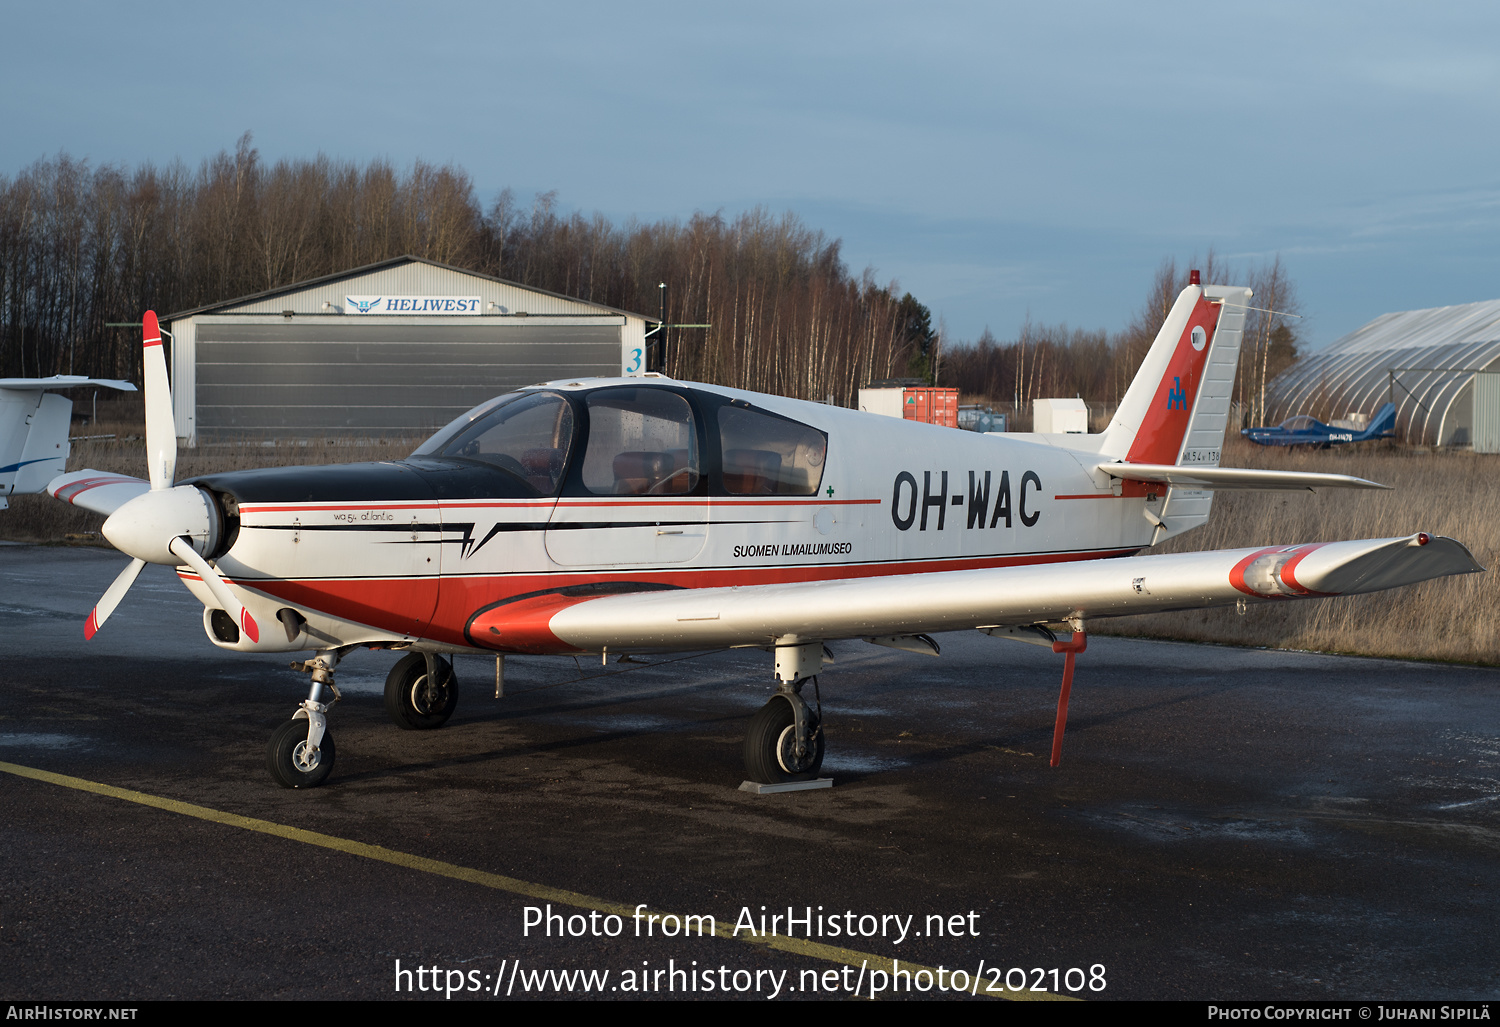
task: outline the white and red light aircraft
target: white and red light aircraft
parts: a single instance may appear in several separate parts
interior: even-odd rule
[[[157,317],[144,314],[148,481],[88,470],[60,476],[48,486],[53,496],[107,515],[103,534],[132,561],[103,595],[84,629],[89,638],[104,624],[146,562],[170,565],[204,605],[204,628],[216,646],[244,652],[312,651],[310,695],[270,740],[270,773],[288,788],[321,784],[335,761],[327,719],[337,662],[357,646],[405,650],[386,683],[386,709],[401,728],[437,728],[454,710],[457,684],[445,654],[597,654],[760,647],[773,652],[778,691],[751,722],[744,748],[749,777],[772,784],[815,777],[825,751],[820,709],[802,699],[802,685],[823,668],[826,640],[853,639],[936,655],[930,632],[972,628],[1067,653],[1052,756],[1057,762],[1075,653],[1084,651],[1084,620],[1102,616],[1356,594],[1482,569],[1458,541],[1428,535],[1164,555],[1136,554],[1207,519],[1214,489],[1384,488],[1351,476],[1219,468],[1249,289],[1197,285],[1196,274],[1172,309],[1106,432],[1094,435],[982,435],[789,399],[655,377],[549,382],[494,399],[459,417],[402,461],[225,472],[174,485],[176,439]]]

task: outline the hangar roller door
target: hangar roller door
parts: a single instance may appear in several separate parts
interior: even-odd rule
[[[619,374],[621,329],[616,326],[513,325],[382,325],[361,321],[355,323],[199,324],[195,335],[197,433],[214,438],[336,435],[424,435],[490,397],[545,380]]]

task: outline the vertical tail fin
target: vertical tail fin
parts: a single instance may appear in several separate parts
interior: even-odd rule
[[[1191,285],[1180,293],[1104,435],[1100,454],[1130,463],[1218,465],[1229,410],[1250,289],[1238,287]]]
[[[63,396],[46,392],[42,393],[20,393],[25,404],[36,403],[35,408],[27,413],[26,425],[21,426],[22,442],[18,460],[0,460],[7,465],[0,468],[0,497],[7,493],[24,494],[43,492],[48,482],[66,470],[66,462],[70,454],[69,430],[71,422],[72,401]]]
[[[1191,284],[1180,294],[1105,433],[1100,453],[1126,463],[1219,466],[1251,289]],[[1206,522],[1214,498],[1211,491],[1169,488],[1159,506],[1153,502],[1161,486],[1126,480],[1123,494],[1147,497],[1145,517],[1154,527],[1151,544]]]
[[[1363,439],[1377,439],[1393,431],[1395,427],[1396,409],[1394,404],[1388,402],[1379,409],[1361,437]]]

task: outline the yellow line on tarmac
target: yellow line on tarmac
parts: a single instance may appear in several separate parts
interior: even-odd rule
[[[25,778],[134,803],[214,823],[278,837],[547,902],[629,918],[635,916],[636,908],[615,902],[410,854],[379,846],[222,811],[190,803],[1,761],[0,771]],[[939,969],[794,937],[741,937],[715,919],[715,934],[719,937],[848,966],[892,974],[928,972],[935,983]],[[1079,1000],[1070,995],[1006,989],[1003,997],[1013,1000]],[[970,975],[971,986],[977,986],[979,995],[984,995],[991,979],[987,972],[982,983]],[[662,915],[661,911],[647,908],[644,913]],[[968,968],[957,968],[973,975]]]

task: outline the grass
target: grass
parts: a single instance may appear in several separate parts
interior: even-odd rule
[[[1458,538],[1486,568],[1500,564],[1500,456],[1412,449],[1374,443],[1315,452],[1257,447],[1238,439],[1228,439],[1223,465],[1346,473],[1396,486],[1390,493],[1331,489],[1316,493],[1220,492],[1208,524],[1162,544],[1154,552],[1173,552],[1407,535],[1421,531]],[[1492,664],[1500,663],[1500,594],[1488,573],[1447,578],[1386,592],[1335,599],[1249,605],[1243,616],[1228,608],[1093,621],[1092,632],[1380,656]],[[375,441],[314,440],[302,445],[246,439],[179,452],[177,477],[266,466],[311,465],[402,458],[419,442],[413,438]],[[141,400],[129,397],[100,407],[100,423],[75,430],[75,434],[117,434],[117,438],[74,442],[70,466],[145,475]],[[34,543],[95,542],[103,518],[43,495],[12,497],[10,510],[0,511],[0,538]]]

